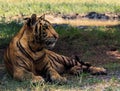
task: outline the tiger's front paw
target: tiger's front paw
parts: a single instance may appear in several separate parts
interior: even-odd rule
[[[70,74],[77,75],[83,72],[82,68],[79,66],[75,66],[71,68],[69,72]]]
[[[45,81],[44,80],[41,76],[34,76],[32,80],[32,84],[36,86],[37,84],[42,85],[43,85]]]
[[[51,77],[51,81],[57,83],[61,83],[59,84],[63,83],[66,83],[67,81],[68,80],[64,77],[62,77],[58,75],[55,75]]]
[[[92,65],[89,69],[91,74],[94,75],[107,75],[107,73],[106,69],[98,67],[94,67]]]

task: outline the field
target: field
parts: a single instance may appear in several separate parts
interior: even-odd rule
[[[51,12],[56,13],[60,12],[63,13],[86,13],[90,11],[103,12],[101,13],[109,12],[113,12],[115,13],[120,12],[120,2],[117,0],[112,1],[114,0],[49,0],[51,1],[46,0],[42,1],[44,0],[6,0],[6,2],[3,1],[5,0],[0,0],[0,16],[7,17],[5,16],[10,17],[16,15],[28,15],[32,13],[36,13],[38,14],[43,13],[47,13]]]
[[[7,1],[0,0],[0,91],[119,91],[120,89],[120,34],[120,19],[111,19],[107,20],[97,19],[90,19],[81,17],[79,18],[71,19],[66,19],[63,17],[73,16],[77,14],[81,15],[82,16],[86,15],[89,12],[96,12],[104,14],[105,13],[111,13],[114,15],[118,15],[119,18],[120,14],[120,1],[118,0],[63,0],[28,0],[5,0]],[[35,14],[40,15],[46,13],[46,19],[47,19],[52,23],[55,30],[59,33],[60,37],[53,51],[57,52],[57,53],[65,55],[74,57],[74,55],[78,55],[79,56],[81,60],[90,62],[94,65],[101,66],[106,68],[108,72],[108,74],[103,76],[102,75],[98,76],[93,76],[89,74],[85,73],[80,74],[76,76],[72,76],[67,74],[62,75],[67,76],[68,80],[69,81],[65,84],[59,85],[56,83],[50,83],[48,82],[43,85],[37,84],[36,86],[32,85],[30,81],[26,82],[19,82],[14,80],[7,74],[5,69],[4,68],[3,54],[5,49],[8,45],[12,37],[19,31],[23,24],[23,18],[28,17],[33,13],[37,13]]]

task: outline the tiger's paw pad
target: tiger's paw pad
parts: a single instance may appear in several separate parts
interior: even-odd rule
[[[34,86],[39,85],[44,85],[45,80],[41,77],[39,76],[35,76],[32,80],[31,82]]]
[[[90,67],[90,73],[93,75],[107,75],[107,73],[106,69],[98,67]]]

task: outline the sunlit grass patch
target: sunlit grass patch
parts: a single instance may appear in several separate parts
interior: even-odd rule
[[[120,3],[116,0],[113,1],[109,0],[104,0],[106,1],[102,0],[103,1],[99,0],[72,0],[74,1],[68,0],[49,0],[51,1],[46,0],[42,1],[43,0],[8,0],[5,2],[2,0],[0,0],[0,16],[5,16],[5,17],[17,15],[21,14],[24,15],[28,15],[34,13],[41,14],[39,13],[53,12],[58,13],[56,12],[67,13],[86,13],[91,11],[100,12],[118,12],[120,11],[119,6],[120,8]]]
[[[115,25],[120,24],[120,22],[116,21],[106,21],[102,20],[104,21],[95,20],[81,19],[80,20],[78,19],[76,20],[69,20],[67,21],[66,19],[66,23],[70,24],[74,26],[109,26],[113,25],[111,26]]]
[[[68,78],[68,83],[62,84],[60,85],[56,83],[52,84],[54,83],[46,82],[45,84],[41,85],[42,84],[37,84],[36,86],[30,83],[30,81],[23,82],[19,82],[12,79],[11,77],[7,75],[6,79],[4,75],[4,79],[1,85],[0,84],[0,89],[3,91],[29,91],[27,90],[32,91],[78,91],[76,90],[80,91],[78,90],[83,91],[87,91],[85,90],[89,91],[90,89],[94,90],[98,90],[98,89],[102,90],[109,91],[109,89],[118,89],[120,86],[120,80],[118,78],[114,77],[114,76],[110,78],[107,80],[103,79],[98,76],[92,76],[88,74],[84,73],[79,74],[81,75],[76,76],[72,76],[68,77],[69,79]]]

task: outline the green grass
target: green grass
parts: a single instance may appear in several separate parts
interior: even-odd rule
[[[12,37],[19,31],[22,26],[22,25],[15,21],[5,22],[6,17],[9,17],[22,14],[23,15],[30,15],[33,13],[39,14],[48,12],[52,12],[56,13],[60,12],[65,14],[70,13],[86,13],[91,11],[102,12],[100,13],[108,12],[119,13],[120,11],[120,2],[118,2],[118,0],[71,0],[43,0],[45,1],[39,0],[5,0],[7,1],[0,0],[0,48],[2,48],[6,47],[9,43]],[[96,54],[90,50],[98,46],[107,46],[105,47],[114,46],[119,50],[120,50],[120,26],[115,26],[105,27],[99,26],[101,27],[93,27],[91,26],[87,28],[83,29],[82,29],[68,25],[58,25],[54,27],[57,32],[59,33],[60,37],[59,41],[58,42],[62,44],[63,42],[67,43],[70,49],[67,49],[73,51],[77,50],[84,54],[83,57],[88,58],[94,55]],[[19,82],[12,79],[9,75],[5,75],[3,79],[1,80],[0,81],[0,91],[54,91],[59,89],[61,91],[75,90],[79,90],[81,89],[85,91],[93,91],[95,90],[95,86],[103,84],[103,86],[106,85],[105,90],[106,91],[119,91],[120,85],[120,81],[118,78],[113,75],[107,81],[98,76],[93,76],[84,73],[77,76],[72,76],[68,77],[68,83],[61,85],[56,84],[46,83],[42,86],[38,84],[36,87],[32,85],[30,81],[26,82]],[[108,68],[111,71],[115,71],[120,68],[119,64],[117,63],[110,63],[108,64],[104,64],[104,67]],[[56,50],[61,52],[59,53],[65,54],[65,50],[58,50]],[[0,56],[0,63],[3,63],[3,57]]]
[[[107,12],[118,12],[119,14],[120,10],[120,3],[115,0],[114,1],[110,0],[104,0],[106,1],[102,0],[101,1],[99,0],[75,0],[71,1],[67,0],[48,0],[50,1],[46,0],[42,1],[43,0],[21,0],[23,1],[17,0],[8,0],[5,2],[4,0],[0,0],[0,16],[5,17],[17,15],[21,14],[24,15],[28,15],[34,13],[41,14],[39,13],[53,12],[58,13],[56,12],[67,13],[86,13],[91,11],[102,12],[102,13]]]
[[[94,78],[89,78],[89,75],[87,74],[83,74],[85,73],[82,74],[78,76],[74,76],[68,77],[69,79],[68,83],[60,85],[56,83],[52,84],[54,83],[50,83],[48,82],[41,86],[42,85],[38,84],[35,86],[33,84],[32,85],[30,81],[23,82],[19,82],[12,79],[9,75],[5,75],[3,80],[2,81],[2,85],[1,83],[0,87],[2,90],[3,91],[22,91],[20,90],[25,91],[31,90],[29,91],[34,91],[34,89],[39,89],[35,91],[44,91],[46,88],[46,90],[50,90],[54,91],[58,89],[62,89],[60,91],[68,90],[73,89],[83,89],[83,87],[87,85],[91,85],[99,83],[103,81],[103,80],[93,77]]]
[[[83,49],[84,49],[84,48],[88,50],[88,48],[102,45],[109,46],[113,46],[111,45],[118,47],[119,49],[120,43],[120,32],[118,27],[109,28],[107,27],[99,27],[93,28],[95,27],[89,27],[85,29],[81,29],[74,27],[69,26],[65,27],[66,26],[61,27],[63,26],[59,26],[55,28],[58,32],[60,34],[61,40],[63,40],[67,42],[67,43],[71,45],[68,45],[72,47],[71,48],[73,47],[74,49],[74,44],[76,44],[75,46],[78,48]],[[78,43],[78,47],[76,46]]]
[[[32,85],[30,81],[24,82],[19,82],[12,79],[9,75],[5,75],[3,81],[2,79],[2,84],[0,86],[0,91],[2,90],[3,91],[50,91],[48,90],[53,91],[57,91],[55,90],[64,91],[69,91],[67,90],[71,91],[78,90],[82,91],[80,90],[87,91],[91,91],[92,88],[92,91],[96,90],[95,89],[95,87],[93,87],[99,85],[101,88],[103,88],[106,90],[104,91],[112,91],[110,90],[108,89],[112,89],[112,90],[113,91],[113,89],[120,89],[119,88],[120,80],[114,77],[114,76],[109,79],[109,81],[107,80],[105,80],[96,76],[91,76],[87,74],[83,73],[83,74],[76,76],[72,77],[74,76],[68,77],[69,79],[68,83],[60,85],[55,83],[53,84],[48,82],[41,86],[42,85],[38,84],[35,87],[33,84]],[[101,86],[101,85],[102,83],[103,85],[102,87]],[[106,85],[105,87],[103,86],[105,85]],[[118,90],[114,90],[116,91]]]
[[[108,63],[110,64],[105,64],[104,68],[105,67],[106,68],[110,68],[108,69],[114,71],[112,70],[116,71],[115,70],[120,68],[120,64],[118,63]]]
[[[14,22],[6,23],[2,22],[4,23],[0,23],[0,46],[4,46],[4,45],[8,44],[11,39],[11,37],[13,37],[16,33],[17,32],[18,32],[21,27],[22,26],[17,23],[13,21]]]

